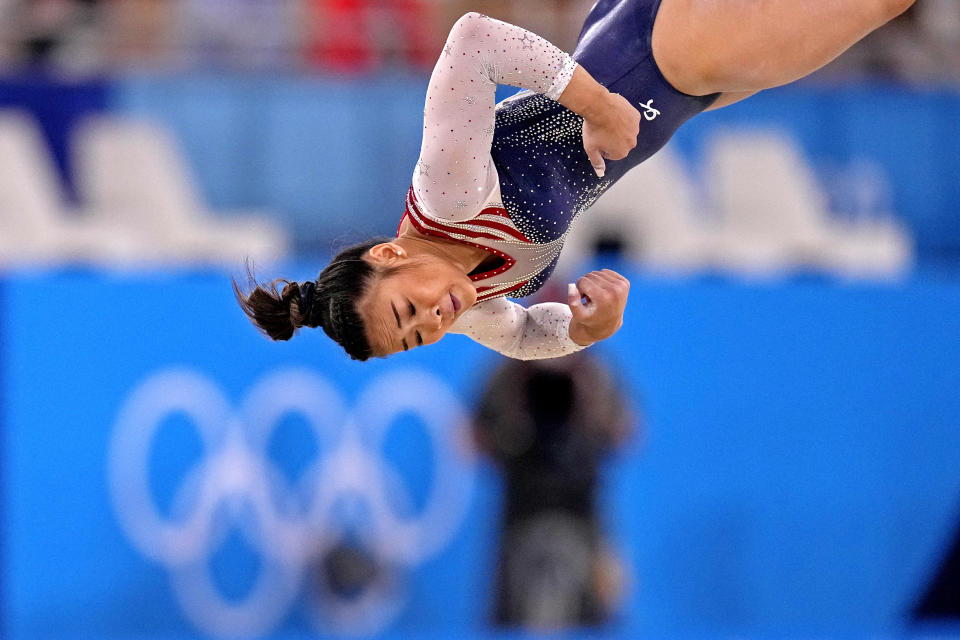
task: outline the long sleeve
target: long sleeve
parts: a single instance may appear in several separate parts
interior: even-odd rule
[[[508,357],[523,360],[543,359],[563,356],[585,348],[569,338],[569,326],[572,315],[569,307],[565,304],[552,302],[536,304],[526,308],[503,297],[498,297],[476,304],[464,313],[451,328],[450,332],[464,334],[475,341]]]
[[[451,31],[430,80],[425,103],[423,140],[420,157],[413,175],[413,185],[416,195],[428,214],[436,218],[458,221],[474,218],[497,184],[496,169],[490,156],[494,127],[495,92],[498,84],[507,84],[542,93],[556,100],[569,82],[577,65],[571,57],[542,38],[521,28],[475,13],[468,13],[458,20]]]

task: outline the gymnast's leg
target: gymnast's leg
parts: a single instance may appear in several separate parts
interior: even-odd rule
[[[654,57],[667,80],[680,91],[694,95],[721,93],[720,104],[728,104],[761,90],[786,84],[805,76],[827,64],[860,39],[910,7],[915,0],[663,0],[653,29],[652,44]]]

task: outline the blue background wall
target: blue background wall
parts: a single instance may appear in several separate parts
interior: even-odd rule
[[[629,395],[643,407],[646,429],[610,467],[604,508],[617,546],[632,569],[628,602],[615,630],[659,636],[733,634],[785,635],[898,634],[960,517],[960,374],[960,282],[928,273],[897,286],[845,285],[819,280],[750,285],[715,279],[662,282],[632,274],[631,307],[623,330],[596,350],[616,368]],[[143,380],[170,367],[189,368],[219,386],[229,404],[238,407],[255,380],[281,368],[300,367],[325,377],[350,405],[376,380],[394,372],[420,371],[444,381],[469,411],[497,357],[459,336],[395,358],[363,364],[350,362],[316,331],[279,345],[260,338],[237,311],[225,278],[216,274],[130,278],[88,272],[8,277],[2,289],[3,494],[6,638],[127,637],[131,634],[192,638],[198,632],[176,601],[169,570],[140,553],[121,529],[107,489],[108,448],[120,409]],[[466,514],[448,545],[410,571],[404,604],[390,628],[401,634],[458,634],[482,629],[488,605],[498,507],[497,478],[481,465],[468,494]],[[165,424],[151,453],[151,487],[160,506],[167,505],[189,469],[206,454],[187,419]],[[433,452],[414,424],[399,423],[382,454],[418,492],[434,481],[422,471]],[[259,568],[256,549],[228,537],[209,563],[220,589],[242,595]],[[311,444],[294,422],[279,429],[276,464],[294,474]],[[277,624],[275,633],[310,630],[300,599]]]

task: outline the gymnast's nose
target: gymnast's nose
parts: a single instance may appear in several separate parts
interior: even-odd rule
[[[442,328],[443,320],[443,311],[438,303],[431,306],[425,306],[423,311],[418,313],[417,322],[422,331],[435,331]]]

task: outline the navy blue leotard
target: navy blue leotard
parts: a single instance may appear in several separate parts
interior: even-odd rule
[[[651,38],[660,0],[599,0],[587,17],[572,58],[610,91],[626,97],[643,116],[636,146],[624,160],[606,162],[605,177],[598,178],[583,148],[581,117],[547,96],[551,77],[564,74],[560,60],[535,50],[553,46],[516,27],[490,19],[461,29],[468,34],[457,37],[453,31],[430,82],[426,115],[442,101],[446,112],[445,118],[425,119],[424,147],[404,213],[420,232],[480,247],[501,259],[492,268],[471,275],[482,300],[497,296],[524,297],[537,291],[553,271],[565,236],[573,220],[619,178],[660,149],[685,121],[710,106],[718,96],[692,96],[679,92],[666,81],[653,58]],[[487,112],[477,109],[473,77],[454,83],[442,76],[448,62],[452,74],[461,63],[460,74],[470,76],[474,66],[481,68],[485,80],[495,79],[538,89],[522,91],[496,106],[493,126],[481,132],[465,124],[463,133],[459,127],[464,118],[473,125]],[[462,155],[452,162],[447,154],[461,148],[470,149],[484,133],[491,134],[488,161],[470,168],[476,173],[494,171],[498,190],[485,200],[473,201],[472,184],[484,184],[483,180],[467,175],[453,183],[435,180],[440,170],[447,176],[471,159]],[[494,57],[496,43],[520,43],[509,56]],[[531,62],[522,58],[528,49]],[[471,67],[470,56],[478,60]],[[543,64],[537,54],[549,61]]]

